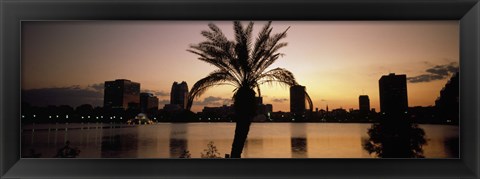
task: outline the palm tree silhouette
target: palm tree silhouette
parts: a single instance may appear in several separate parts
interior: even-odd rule
[[[278,52],[281,48],[286,46],[287,42],[280,42],[286,35],[288,28],[281,33],[272,34],[271,22],[268,22],[259,33],[255,42],[252,42],[252,32],[254,23],[250,22],[245,28],[239,21],[234,21],[235,41],[228,40],[221,30],[213,23],[209,23],[209,31],[202,31],[201,33],[207,40],[191,46],[187,51],[191,52],[198,55],[200,60],[208,63],[218,68],[207,76],[201,79],[194,84],[189,94],[188,98],[187,109],[191,108],[194,98],[201,96],[208,88],[219,85],[230,85],[234,87],[233,102],[234,107],[236,124],[234,140],[232,144],[231,155],[232,158],[240,158],[249,130],[252,119],[256,114],[256,110],[257,106],[255,98],[255,88],[261,97],[260,86],[261,84],[278,82],[280,84],[289,86],[298,85],[291,71],[281,68],[276,68],[267,71],[267,68],[284,54]]]

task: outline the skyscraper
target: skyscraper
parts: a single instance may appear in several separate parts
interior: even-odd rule
[[[379,81],[380,101],[380,109],[382,114],[393,117],[399,117],[406,114],[408,107],[407,86],[406,79],[406,75],[395,75],[395,73],[390,73],[389,75],[385,75],[381,77]]]
[[[118,79],[114,81],[105,81],[104,86],[104,108],[121,108],[126,109],[130,106],[134,106],[139,104],[140,98],[140,84],[129,80],[123,79]]]
[[[360,95],[359,98],[359,111],[362,113],[368,113],[370,110],[370,103],[369,96],[367,95]]]
[[[140,93],[140,107],[142,112],[145,113],[146,113],[151,110],[158,110],[158,105],[159,101],[157,97],[150,93]]]
[[[295,120],[299,119],[303,119],[305,118],[306,108],[306,103],[305,86],[297,85],[295,85],[290,87],[290,113],[291,111],[293,117]]]
[[[171,93],[170,104],[175,105],[179,105],[182,109],[186,109],[187,104],[188,100],[188,87],[186,82],[184,81],[183,80],[180,84],[175,81],[172,86],[171,91]]]

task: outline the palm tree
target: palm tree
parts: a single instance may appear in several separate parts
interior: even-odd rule
[[[219,85],[230,85],[234,87],[233,96],[236,125],[235,134],[232,146],[231,153],[231,158],[240,158],[249,130],[251,122],[255,115],[257,106],[255,98],[255,88],[261,97],[260,88],[261,84],[278,82],[280,84],[289,86],[298,85],[292,73],[285,69],[281,68],[272,69],[267,71],[267,68],[284,54],[278,52],[281,48],[286,46],[287,42],[280,42],[286,35],[288,28],[281,33],[271,35],[272,31],[271,22],[268,22],[259,33],[255,42],[252,42],[252,32],[254,23],[250,22],[245,28],[239,21],[234,21],[235,41],[228,40],[219,28],[213,23],[209,23],[209,31],[202,31],[201,33],[207,40],[195,45],[191,45],[187,51],[191,52],[199,56],[199,60],[206,62],[218,68],[207,76],[201,79],[195,83],[190,92],[188,98],[187,109],[191,108],[194,98],[201,96],[208,88]]]

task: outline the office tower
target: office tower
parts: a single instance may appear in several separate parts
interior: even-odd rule
[[[260,114],[264,114],[268,113],[266,111],[266,107],[263,103],[263,97],[255,97],[255,99],[257,106],[257,115]]]
[[[140,84],[129,80],[123,79],[118,79],[114,81],[105,81],[104,86],[104,108],[121,108],[126,109],[129,107],[133,107],[139,104],[140,98]]]
[[[185,109],[187,105],[188,99],[188,87],[186,82],[184,81],[183,80],[180,84],[176,82],[174,82],[171,89],[171,93],[170,104],[174,105],[178,105],[183,109]]]
[[[154,110],[158,110],[158,106],[159,100],[157,97],[150,93],[141,93],[140,96],[140,106],[141,110],[143,113],[147,113],[149,111]]]
[[[380,108],[381,114],[394,117],[400,117],[407,113],[408,105],[407,88],[406,79],[406,75],[395,75],[395,73],[390,73],[389,75],[385,75],[381,77],[379,81],[380,101]]]
[[[306,108],[306,103],[305,86],[297,85],[295,85],[290,87],[290,112],[291,112],[294,119],[301,119],[305,118]]]
[[[367,95],[360,95],[359,98],[359,111],[362,113],[368,113],[370,110],[370,103],[369,96]]]
[[[271,104],[265,104],[266,111],[267,115],[268,113],[272,113],[273,111],[273,105]]]

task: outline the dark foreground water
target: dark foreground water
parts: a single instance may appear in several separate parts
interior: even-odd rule
[[[208,143],[212,142],[221,157],[230,152],[235,127],[235,123],[162,123],[151,125],[132,126],[115,124],[101,124],[92,123],[88,124],[39,124],[22,126],[22,157],[35,157],[49,158],[54,157],[60,148],[65,146],[66,141],[70,141],[70,147],[80,149],[79,158],[179,158],[187,149],[192,158],[200,158]],[[376,157],[375,153],[371,154],[362,146],[371,137],[366,133],[372,124],[328,123],[253,123],[242,156],[244,158],[367,158]],[[458,136],[459,130],[457,126],[441,125],[418,125],[425,133],[423,137],[427,143],[419,147],[423,149],[423,155],[427,158],[458,158]]]

